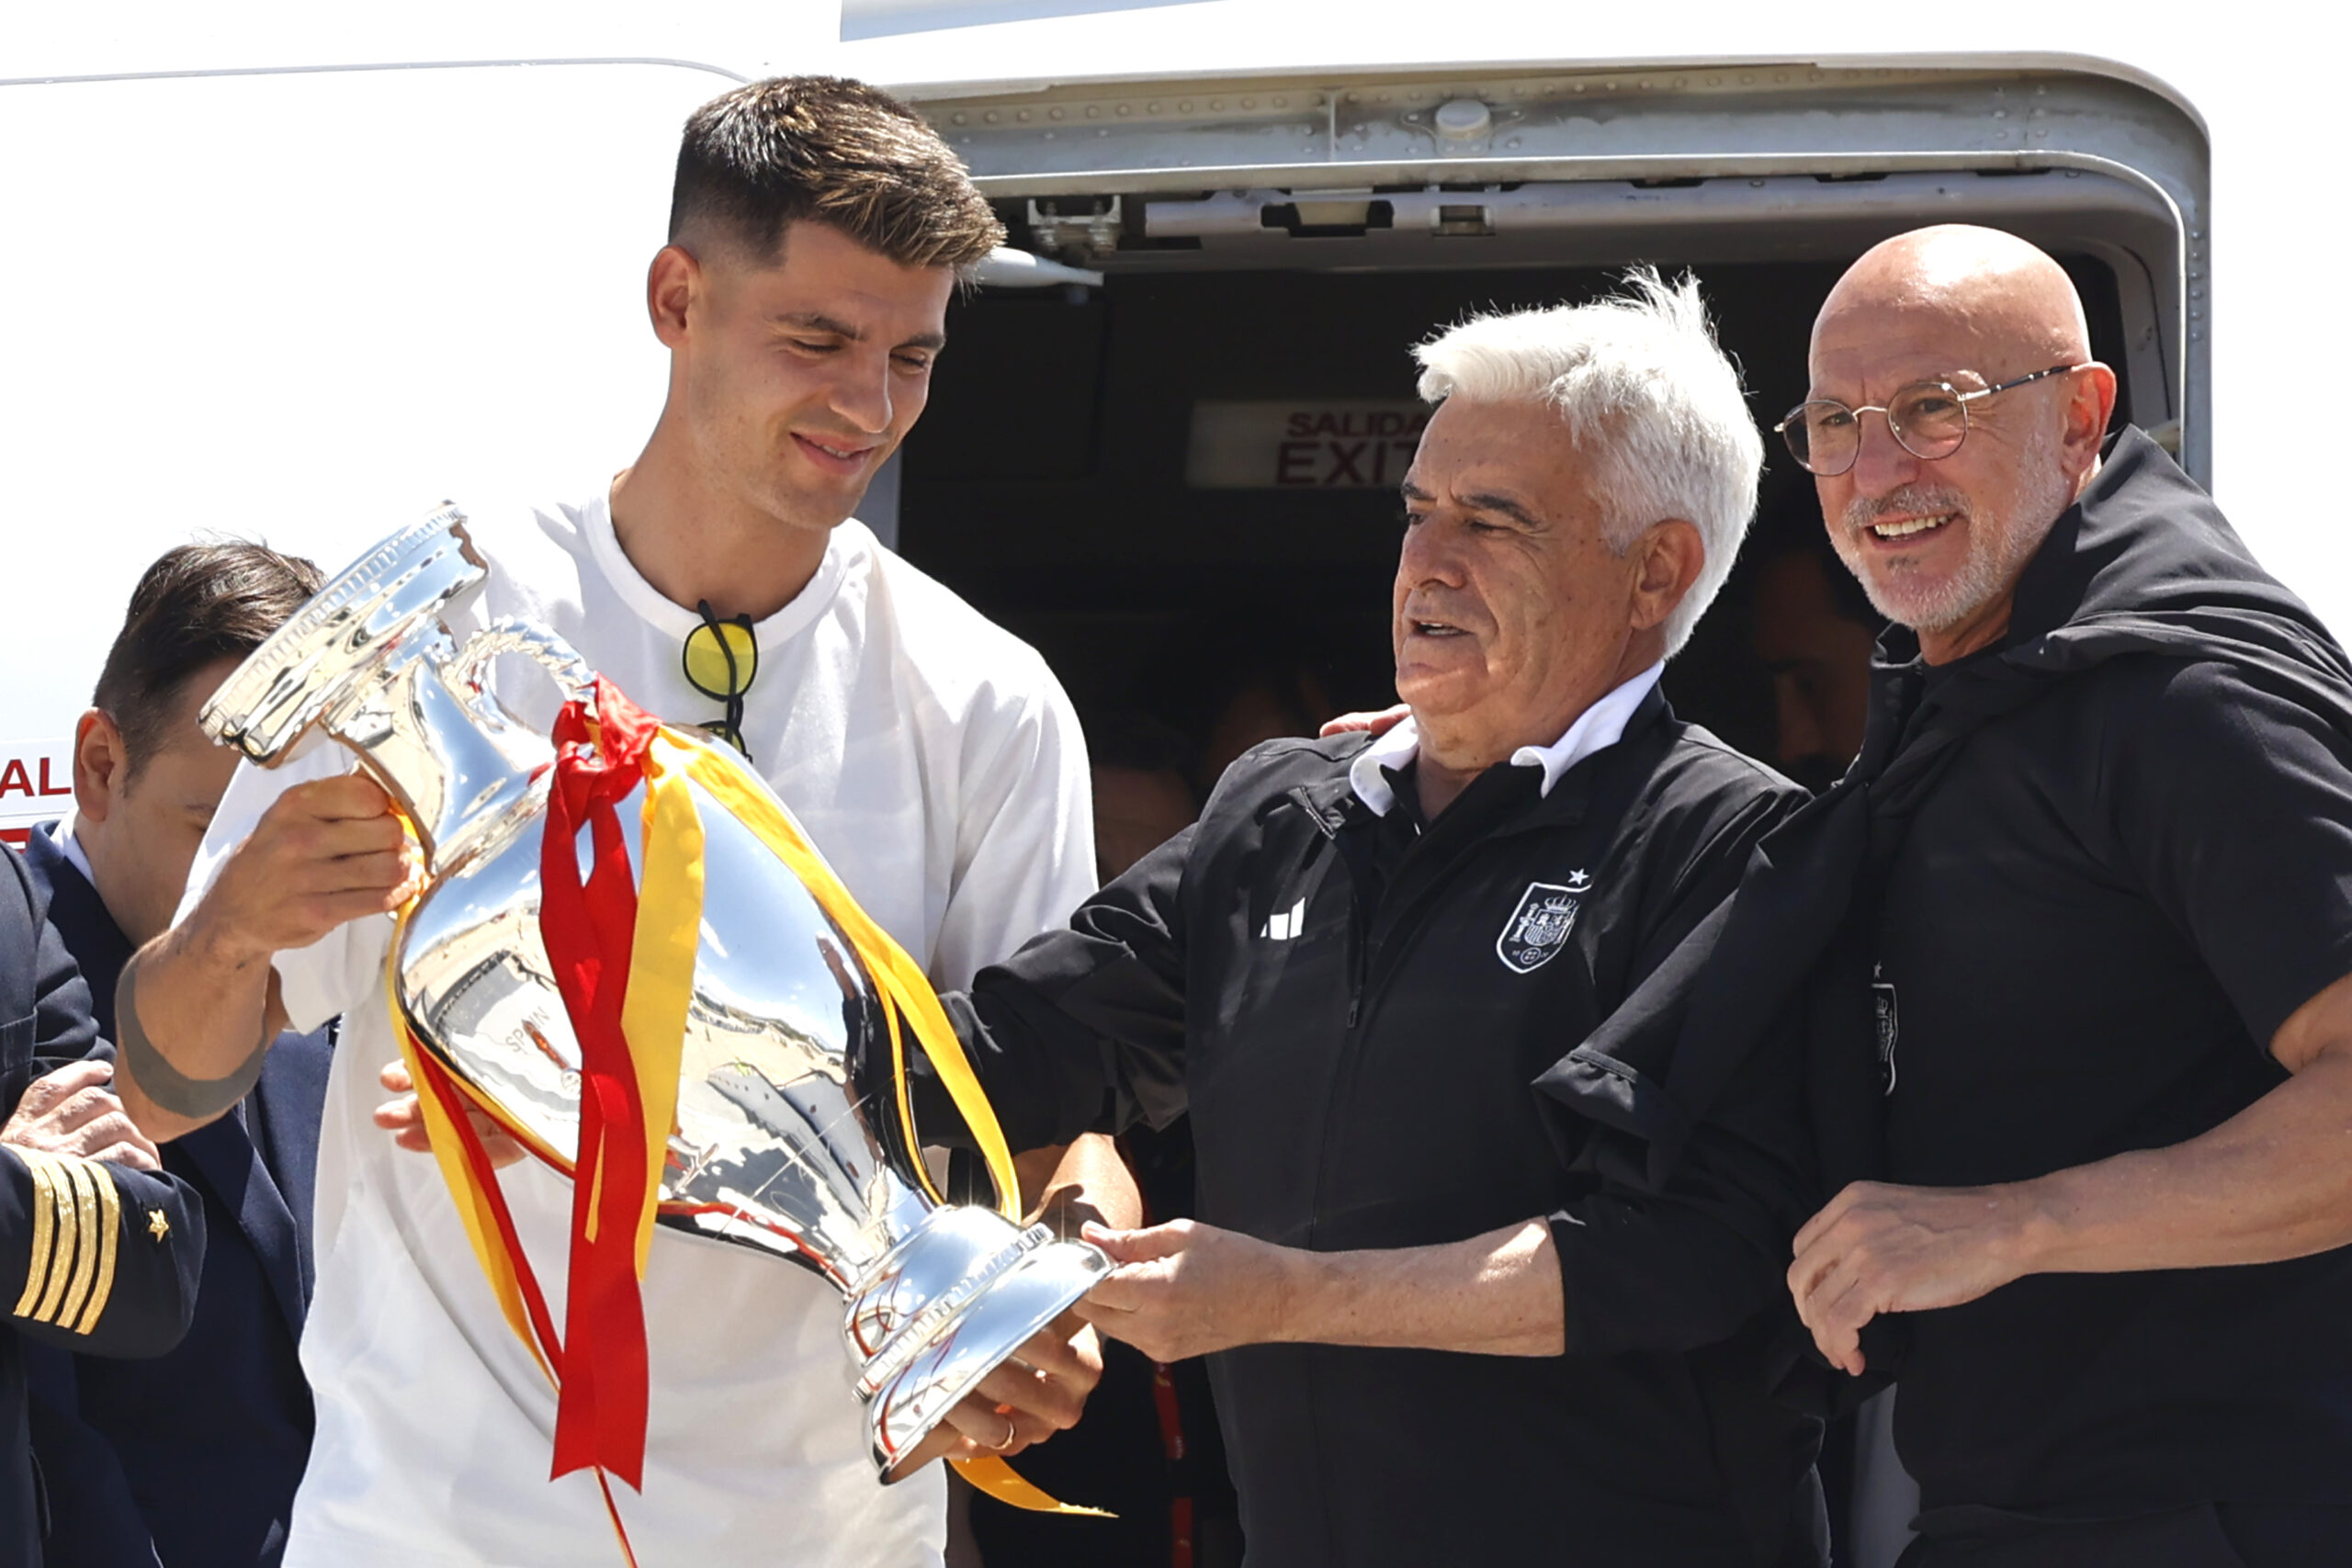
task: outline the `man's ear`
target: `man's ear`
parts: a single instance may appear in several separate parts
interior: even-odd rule
[[[670,243],[658,252],[649,269],[647,298],[650,318],[658,339],[667,347],[676,349],[684,340],[690,310],[702,300],[706,278],[698,259],[681,246]]]
[[[1705,544],[1695,525],[1682,520],[1671,519],[1651,525],[1631,547],[1638,558],[1632,608],[1632,626],[1634,630],[1647,630],[1664,622],[1691,589],[1705,565]]]
[[[2117,379],[2112,370],[2102,363],[2093,362],[2074,374],[2064,439],[2069,468],[2077,474],[2087,472],[2098,458],[2117,400]]]
[[[113,805],[122,797],[129,775],[129,760],[120,731],[109,716],[96,707],[86,709],[77,721],[72,756],[74,791],[77,816],[98,824],[107,821]]]

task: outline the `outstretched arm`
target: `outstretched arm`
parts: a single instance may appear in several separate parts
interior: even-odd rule
[[[1530,1356],[1557,1356],[1566,1343],[1562,1278],[1549,1224],[1538,1219],[1448,1245],[1325,1254],[1286,1247],[1186,1219],[1145,1230],[1116,1233],[1091,1225],[1086,1234],[1120,1266],[1078,1306],[1079,1315],[1158,1360],[1170,1361],[1248,1344],[1294,1342]]]
[[[2294,1076],[2213,1130],[2171,1147],[2128,1153],[2029,1180],[1978,1188],[1938,1189],[1858,1182],[1845,1189],[1799,1233],[1788,1280],[1801,1314],[1825,1357],[1851,1374],[1865,1370],[1857,1335],[1881,1313],[1928,1310],[1971,1302],[2022,1276],[2045,1272],[2111,1272],[2279,1262],[2352,1243],[2352,978],[2346,976],[2292,1013],[2274,1038],[2270,1052]]]

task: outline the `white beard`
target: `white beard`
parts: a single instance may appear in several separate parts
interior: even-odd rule
[[[2058,433],[2050,423],[2038,423],[2018,456],[2019,470],[2028,482],[2013,516],[1991,515],[1959,491],[1941,487],[1910,486],[1879,499],[1857,498],[1847,509],[1843,527],[1833,538],[1839,554],[1857,577],[1874,608],[1891,620],[1918,632],[1938,633],[1963,624],[2010,587],[2073,499],[2072,488],[2057,461]],[[1883,516],[1932,514],[1945,512],[1965,512],[1971,525],[1971,548],[1957,572],[1939,581],[1920,581],[1898,566],[1878,581],[1860,569],[1862,551],[1856,536]]]

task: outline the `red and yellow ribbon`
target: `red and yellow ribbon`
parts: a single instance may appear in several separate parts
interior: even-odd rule
[[[582,1121],[577,1154],[551,1149],[477,1096],[419,1044],[394,996],[394,1030],[415,1081],[432,1149],[503,1316],[559,1390],[554,1475],[593,1467],[619,1533],[607,1473],[640,1488],[647,1415],[647,1352],[640,1288],[660,1200],[701,923],[704,835],[688,781],[742,823],[797,875],[843,935],[880,994],[899,1100],[894,1108],[910,1154],[918,1149],[906,1070],[905,1036],[910,1030],[978,1143],[1004,1214],[1018,1221],[1019,1186],[1001,1131],[932,987],[903,949],[865,914],[778,802],[734,753],[662,728],[600,679],[585,702],[568,704],[554,731],[559,750],[542,842],[542,934],[582,1055]],[[465,1111],[477,1108],[576,1183],[564,1332],[559,1337],[490,1163]],[[1023,1509],[1097,1515],[1051,1499],[996,1458],[955,1461],[976,1488]],[[616,807],[641,781],[640,868],[634,886]],[[919,1156],[911,1171],[933,1201],[943,1201]],[[593,852],[586,875],[581,874],[578,837],[586,829]]]

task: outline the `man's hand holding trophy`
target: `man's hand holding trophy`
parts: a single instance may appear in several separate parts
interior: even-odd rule
[[[639,1481],[648,1399],[644,1320],[636,1297],[656,1227],[774,1253],[827,1279],[843,1295],[842,1343],[877,1474],[894,1480],[937,1456],[957,1460],[981,1488],[1033,1506],[1053,1506],[998,1459],[1072,1423],[1101,1364],[1091,1342],[1054,1325],[1111,1267],[1094,1247],[1018,1224],[1012,1164],[970,1067],[918,966],[860,910],[765,784],[723,744],[658,724],[542,627],[505,621],[462,639],[447,625],[488,577],[453,507],[387,540],[339,576],[237,671],[203,710],[206,730],[268,766],[317,728],[356,753],[356,773],[289,790],[255,833],[270,852],[243,857],[247,873],[310,890],[288,915],[320,929],[269,932],[276,948],[296,947],[356,915],[398,909],[389,990],[405,1059],[386,1069],[379,1124],[436,1158],[507,1319],[560,1387],[555,1466]],[[574,1178],[573,1224],[560,1327],[501,1201],[496,1168],[527,1154]],[[918,1053],[948,1089],[1002,1197],[1001,1210],[945,1202],[922,1159],[906,1076]],[[484,684],[491,660],[512,653],[542,664],[566,699],[551,735],[525,725]]]

